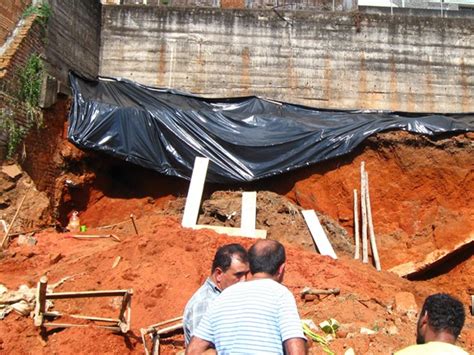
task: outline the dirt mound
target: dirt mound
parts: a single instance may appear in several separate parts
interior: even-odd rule
[[[283,196],[270,191],[258,191],[257,198],[256,229],[266,229],[268,238],[300,246],[306,250],[311,251],[317,250],[307,226],[301,213],[302,208]],[[198,223],[204,225],[235,227],[240,227],[241,219],[242,191],[215,191],[202,202]],[[318,213],[318,217],[337,254],[353,255],[353,246],[352,241],[345,229],[328,216]],[[180,216],[184,212],[185,198],[180,198],[170,201],[163,211],[163,215]]]

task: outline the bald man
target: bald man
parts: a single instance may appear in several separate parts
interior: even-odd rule
[[[186,354],[199,354],[210,348],[215,348],[217,352],[229,354],[236,353],[265,353],[299,355],[306,354],[306,340],[304,336],[294,297],[288,289],[282,285],[286,263],[285,249],[279,242],[271,240],[259,240],[249,250],[248,254],[251,277],[249,281],[231,286],[222,292],[211,305],[195,332]]]

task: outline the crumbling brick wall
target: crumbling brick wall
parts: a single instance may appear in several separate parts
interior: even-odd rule
[[[25,9],[31,4],[31,0],[2,0],[0,3],[0,43],[4,43],[15,27]]]
[[[26,109],[19,97],[20,85],[18,74],[25,66],[29,57],[33,54],[41,54],[43,51],[43,41],[41,37],[41,28],[34,20],[34,15],[25,20],[24,24],[6,50],[0,58],[0,113],[4,119],[8,117],[13,119],[19,128],[26,128],[28,124]],[[5,131],[0,134],[0,162],[6,157],[8,136]]]

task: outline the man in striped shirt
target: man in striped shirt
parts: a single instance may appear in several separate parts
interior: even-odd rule
[[[199,354],[210,348],[215,348],[218,354],[306,354],[306,340],[304,336],[294,297],[288,289],[281,284],[284,274],[286,257],[283,245],[276,241],[270,240],[259,240],[249,250],[249,257],[250,271],[252,275],[250,281],[236,284],[228,288],[215,299],[202,319],[185,354]]]
[[[185,344],[188,345],[194,332],[210,304],[224,289],[238,282],[245,280],[249,270],[247,252],[244,247],[239,244],[234,243],[221,246],[216,252],[212,265],[211,274],[206,280],[204,284],[199,288],[188,302],[185,308],[183,318],[183,325],[185,340]]]

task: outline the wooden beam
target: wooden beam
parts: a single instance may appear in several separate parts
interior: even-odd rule
[[[71,299],[76,298],[99,297],[112,297],[123,296],[134,293],[132,290],[106,290],[102,291],[93,291],[71,292],[62,292],[52,293],[46,294],[46,299]]]
[[[362,263],[368,263],[368,240],[367,231],[368,225],[366,201],[365,174],[365,162],[361,162],[360,174],[361,182],[361,203],[362,225]]]
[[[354,189],[353,192],[354,208],[353,206],[354,214],[354,230],[355,248],[354,259],[359,259],[360,257],[360,243],[359,226],[359,222],[358,211],[359,207],[357,197],[357,189]]]
[[[314,210],[303,210],[302,213],[307,225],[309,229],[314,242],[321,255],[326,255],[332,257],[333,259],[337,259],[336,253],[335,253],[333,248],[329,241],[325,232],[320,223]]]
[[[191,228],[195,226],[198,220],[199,210],[203,192],[209,162],[209,158],[200,157],[196,157],[193,170],[190,184],[187,196],[186,201],[182,222],[183,227]]]
[[[394,267],[388,270],[402,277],[412,276],[430,269],[442,263],[444,259],[448,257],[452,254],[464,250],[468,248],[474,249],[474,233],[471,233],[471,235],[463,241],[458,243],[450,249],[446,249],[436,250],[428,254],[422,261],[405,263]]]
[[[191,228],[198,230],[203,229],[209,229],[214,231],[217,233],[222,234],[226,234],[230,236],[245,237],[247,237],[244,233],[241,228],[228,227],[224,226],[201,225],[196,225]],[[261,239],[265,239],[266,237],[267,231],[265,230],[256,229],[255,231],[255,235],[253,238]]]
[[[116,326],[101,326],[97,325],[81,324],[60,323],[43,323],[44,328],[45,327],[54,328],[70,328],[75,327],[92,328],[96,328],[107,329],[112,330],[117,332],[121,332],[121,331],[120,327]]]
[[[179,317],[174,318],[157,323],[149,326],[146,329],[154,328],[167,324],[178,321],[181,321],[183,318],[183,316],[179,316]]]
[[[370,242],[376,270],[381,271],[381,267],[376,240],[373,223],[371,209],[370,195],[369,190],[369,185],[368,174],[369,173],[365,172],[365,179],[366,197],[367,217],[369,230]]]
[[[255,190],[252,192],[243,192],[242,195],[241,223],[241,229],[244,236],[249,237],[255,237],[256,225],[256,198],[257,194]]]
[[[46,300],[47,284],[48,280],[46,276],[42,276],[38,283],[36,297],[36,301],[34,313],[34,325],[38,327],[42,326],[44,318],[44,314],[46,310]]]

